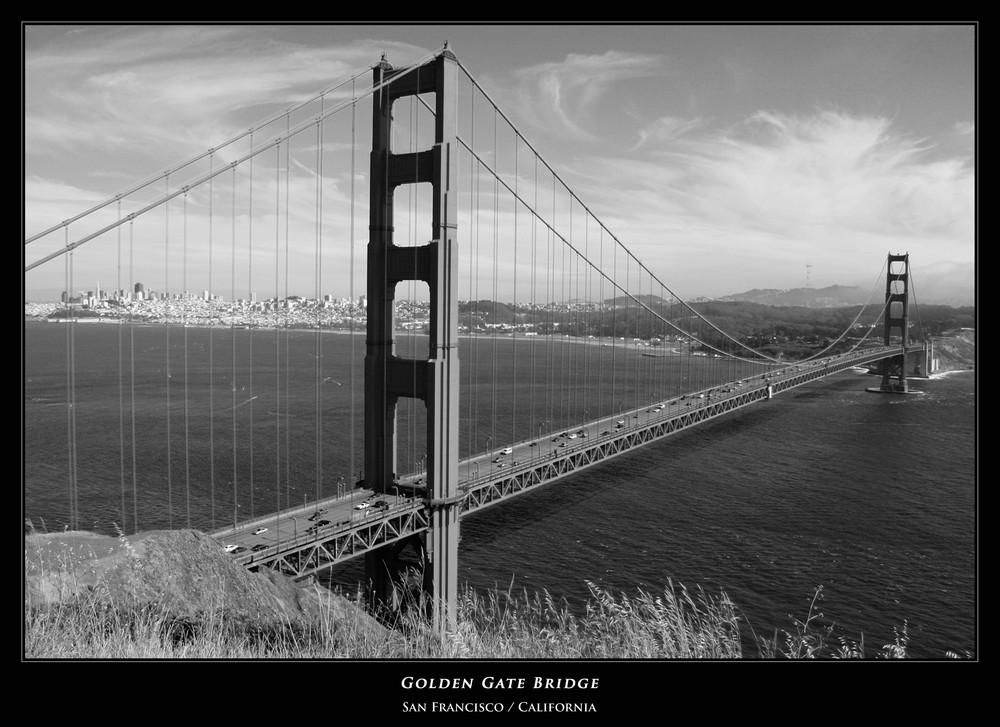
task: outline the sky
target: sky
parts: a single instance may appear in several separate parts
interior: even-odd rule
[[[968,305],[975,303],[977,244],[976,212],[977,26],[970,24],[835,25],[831,24],[371,25],[70,25],[25,23],[23,29],[23,99],[24,237],[31,237],[216,144],[382,58],[405,67],[446,44],[527,140],[609,230],[679,297],[719,297],[758,288],[877,286],[887,253],[909,253],[917,302]],[[67,288],[67,265],[57,260],[24,272],[26,301]],[[305,295],[311,286],[347,296],[341,253],[330,252],[324,281],[300,280]],[[110,287],[109,274],[90,268],[82,246],[74,256],[74,288]],[[25,247],[25,265],[53,248],[41,240]],[[345,198],[348,186],[331,171],[325,192]],[[80,234],[74,225],[55,234],[56,248]],[[107,259],[111,249],[94,244],[90,259]],[[189,218],[168,218],[175,238]],[[341,128],[326,141],[344,144],[346,129]],[[367,213],[353,224],[367,231]],[[304,186],[291,194],[313,194]]]

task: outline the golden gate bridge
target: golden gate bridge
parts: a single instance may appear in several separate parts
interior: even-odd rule
[[[916,304],[908,254],[888,254],[867,303],[842,333],[806,359],[792,360],[749,346],[680,299],[651,267],[640,261],[544,158],[447,46],[402,69],[383,58],[276,115],[25,240],[25,271],[61,265],[66,294],[55,331],[59,356],[34,352],[29,338],[25,366],[25,482],[28,519],[46,517],[68,529],[184,527],[210,531],[233,558],[250,569],[272,568],[299,579],[355,557],[364,557],[372,605],[392,603],[409,552],[420,565],[437,624],[447,629],[454,619],[460,518],[713,419],[768,401],[794,387],[862,365],[878,372],[880,393],[907,393],[907,375],[930,375],[933,352],[909,329]],[[325,293],[329,278],[347,268],[350,295],[338,300]],[[82,271],[98,270],[106,288],[75,295]],[[313,281],[312,295],[294,294],[288,280],[305,270]],[[44,509],[32,496],[46,492]]]

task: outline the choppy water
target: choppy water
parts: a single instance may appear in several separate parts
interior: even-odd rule
[[[659,591],[670,581],[716,594],[723,589],[742,610],[749,626],[762,636],[806,618],[816,587],[824,587],[818,608],[840,636],[864,641],[869,654],[894,639],[894,629],[908,628],[910,656],[942,659],[947,651],[976,652],[976,434],[974,373],[964,372],[927,380],[911,379],[912,396],[867,394],[871,378],[847,373],[795,389],[758,406],[677,435],[462,520],[460,575],[476,588],[546,590],[578,607],[588,596],[587,581],[616,592]],[[314,442],[332,434],[351,410],[349,396],[322,401],[319,411],[305,390],[329,376],[344,383],[365,347],[350,336],[326,336],[322,344],[324,368],[304,364],[271,377],[242,368],[248,353],[225,332],[146,333],[123,339],[117,326],[76,326],[75,419],[67,417],[66,326],[25,324],[25,516],[58,530],[67,517],[66,432],[76,427],[80,525],[106,530],[125,519],[125,529],[191,525],[207,529],[233,517],[232,476],[236,471],[240,514],[252,507],[260,514],[313,495],[362,458],[360,434],[325,453],[317,466]],[[164,349],[181,350],[210,347],[214,359],[211,406],[193,390],[209,386],[208,370],[181,353],[162,364]],[[213,460],[161,454],[166,435],[174,442],[216,440]],[[287,342],[259,331],[253,340],[254,361],[272,350],[277,361]],[[334,570],[331,580],[346,584],[359,577],[359,563]],[[178,383],[165,392],[159,384],[167,365]],[[402,416],[401,452],[411,447]],[[246,385],[259,398],[244,405]],[[211,464],[217,476],[208,484],[203,476]],[[355,417],[364,412],[356,392]],[[245,486],[254,479],[253,501]],[[133,501],[133,481],[142,495]]]

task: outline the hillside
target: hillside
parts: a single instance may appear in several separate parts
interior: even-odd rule
[[[25,537],[25,605],[38,606],[66,604],[84,596],[121,607],[154,605],[175,619],[191,623],[205,622],[223,616],[232,622],[253,624],[257,629],[275,625],[305,628],[321,619],[352,622],[377,633],[383,628],[346,600],[313,583],[301,585],[280,574],[269,571],[253,573],[235,563],[209,535],[193,530],[146,532],[117,538],[86,532],[32,534]]]
[[[938,361],[937,372],[943,372],[974,369],[976,361],[975,330],[962,330],[950,332],[944,336],[934,338],[934,354]]]
[[[772,306],[802,306],[813,308],[837,307],[863,304],[868,302],[870,291],[854,286],[846,286],[835,285],[822,288],[798,288],[785,290],[773,289],[755,289],[741,293],[716,298],[717,301],[754,303]]]

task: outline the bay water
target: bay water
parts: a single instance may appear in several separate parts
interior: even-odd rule
[[[476,589],[550,594],[582,610],[593,585],[616,594],[659,593],[671,583],[716,596],[724,591],[741,610],[747,633],[769,638],[814,614],[823,614],[811,623],[875,652],[907,631],[907,654],[922,660],[977,654],[977,530],[976,383],[974,371],[910,380],[911,395],[885,395],[866,392],[876,381],[860,373],[843,372],[636,450],[461,520],[460,578]],[[105,533],[169,527],[211,528],[337,493],[336,487],[361,475],[364,335],[232,331],[98,324],[24,322],[23,510],[32,527],[57,531],[73,525]],[[543,387],[551,398],[520,401],[520,413],[499,426],[490,418],[510,379],[527,374],[524,343],[516,365],[496,364],[496,343],[465,341],[461,353],[466,367],[478,360],[480,375],[463,378],[462,455],[552,430],[579,419],[580,412],[661,397],[659,373],[622,381],[589,405],[580,403],[575,381],[560,378],[570,363],[541,354],[533,365],[554,367]],[[421,465],[420,408],[400,412],[400,470],[417,471]],[[349,587],[364,575],[359,558],[324,577],[328,584]]]

